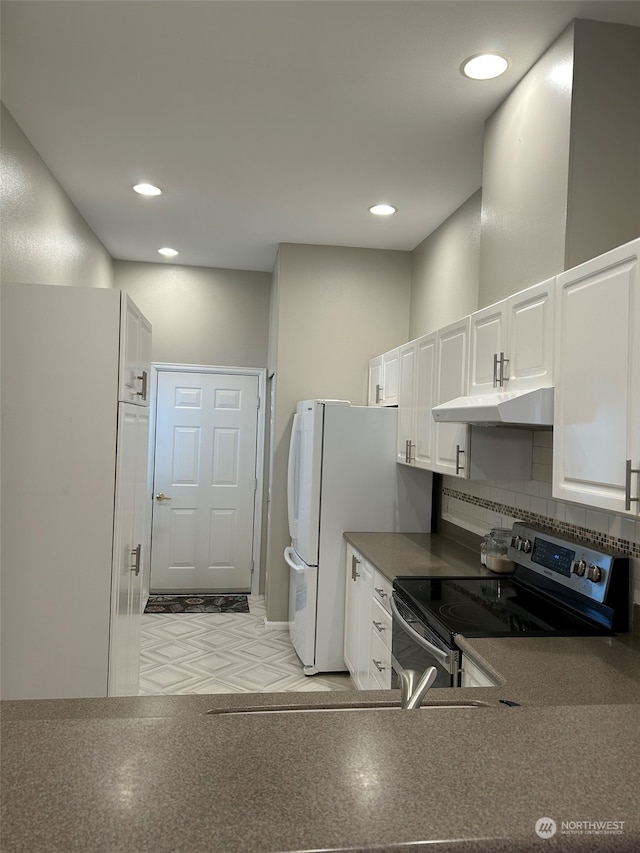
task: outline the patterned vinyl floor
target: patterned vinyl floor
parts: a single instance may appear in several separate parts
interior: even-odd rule
[[[308,677],[303,674],[302,666],[293,648],[286,630],[265,627],[265,606],[263,597],[249,596],[250,613],[146,614],[142,616],[139,695],[309,691],[351,690],[351,683],[347,673],[323,674]]]

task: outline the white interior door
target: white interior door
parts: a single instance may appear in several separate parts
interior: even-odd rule
[[[257,485],[256,474],[258,407],[258,376],[236,374],[159,371],[156,416],[154,504],[152,531],[151,592],[249,592],[251,588],[254,518]]]

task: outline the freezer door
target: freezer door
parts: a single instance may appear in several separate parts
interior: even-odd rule
[[[317,567],[307,565],[299,559],[293,548],[289,547],[283,552],[290,571],[289,596],[289,631],[291,640],[295,650],[303,665],[305,674],[310,675],[317,673],[315,662],[316,609],[317,591]]]
[[[304,563],[318,566],[318,551],[322,449],[322,434],[324,415],[324,405],[315,401],[306,401],[299,404],[293,422],[290,445],[288,475],[288,508],[290,535],[293,547]]]

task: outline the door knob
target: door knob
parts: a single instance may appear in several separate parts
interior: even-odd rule
[[[167,496],[162,492],[155,495],[156,500],[160,501],[167,501],[171,500],[171,496]]]

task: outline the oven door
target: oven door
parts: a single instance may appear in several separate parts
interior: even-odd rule
[[[434,632],[424,622],[409,606],[394,593],[391,598],[392,619],[392,687],[399,687],[399,673],[404,669],[413,669],[421,673],[431,666],[435,666],[438,674],[432,687],[458,687],[460,683],[459,652],[451,648]]]

